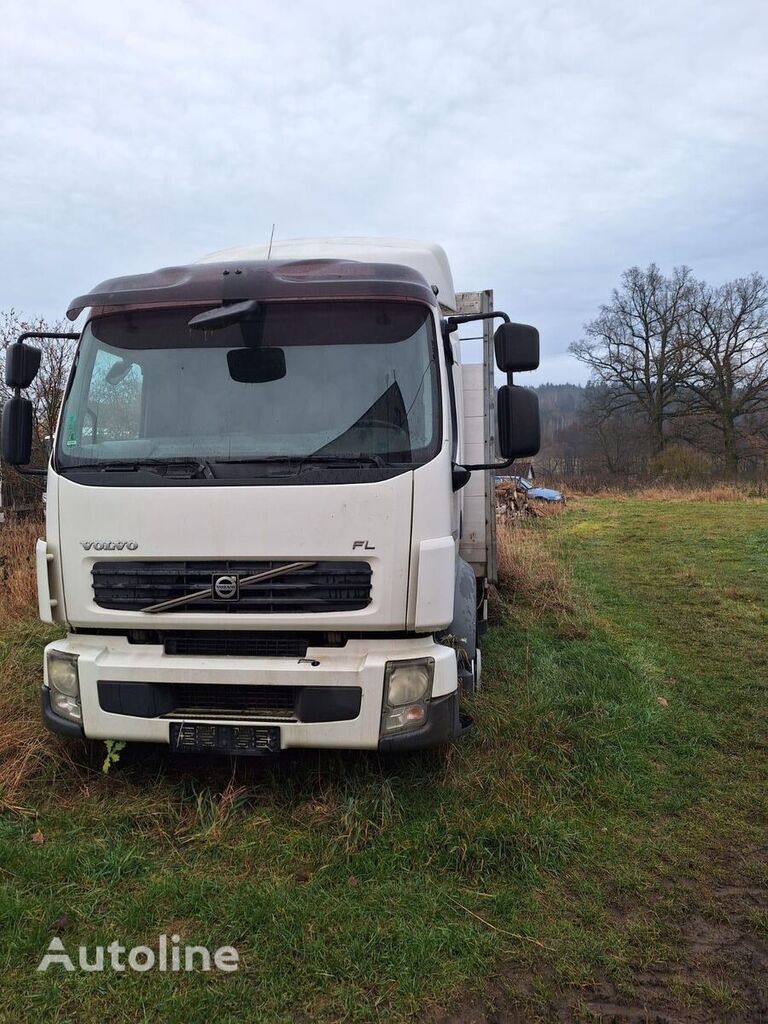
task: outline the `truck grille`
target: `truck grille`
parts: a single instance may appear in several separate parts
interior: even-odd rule
[[[307,648],[313,641],[311,634],[279,633],[257,633],[233,631],[221,632],[207,632],[187,631],[183,632],[166,633],[163,640],[165,654],[170,655],[255,657],[278,657],[301,658],[306,656]]]
[[[176,699],[175,707],[168,710],[163,717],[190,718],[213,718],[220,717],[295,720],[296,686],[255,686],[221,685],[211,686],[176,684],[170,692]]]
[[[214,598],[211,594],[193,599],[191,595],[211,589],[213,580],[219,576],[233,576],[241,580],[293,564],[285,561],[253,561],[231,560],[203,561],[152,561],[116,560],[96,562],[91,569],[95,604],[107,609],[141,611],[163,603],[185,598],[167,611],[274,614],[288,614],[360,610],[371,602],[371,566],[362,561],[322,561],[296,564],[301,566],[268,579],[239,585],[239,596],[231,600]]]

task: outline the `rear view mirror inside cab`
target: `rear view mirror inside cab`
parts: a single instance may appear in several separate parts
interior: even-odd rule
[[[233,380],[242,383],[264,383],[281,379],[286,376],[286,368],[285,355],[282,348],[248,348],[234,349],[227,352],[227,359],[230,375]]]

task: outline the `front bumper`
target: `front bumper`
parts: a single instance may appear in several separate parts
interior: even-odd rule
[[[77,655],[83,725],[66,721],[51,710],[47,685],[43,689],[43,719],[48,728],[69,736],[169,744],[171,723],[183,719],[171,717],[142,717],[105,711],[99,704],[98,682],[178,684],[204,684],[213,693],[217,685],[356,687],[362,691],[359,714],[352,720],[323,722],[279,721],[268,718],[248,718],[247,724],[280,726],[280,748],[319,748],[409,750],[443,743],[458,733],[456,654],[452,648],[435,643],[431,638],[350,640],[342,648],[309,647],[305,659],[281,658],[184,656],[166,655],[162,646],[130,644],[125,637],[75,634],[46,648]],[[435,666],[430,713],[424,726],[410,733],[380,735],[385,667],[387,660],[433,658]],[[200,723],[244,725],[243,717],[228,718],[218,714],[209,718],[195,718]]]

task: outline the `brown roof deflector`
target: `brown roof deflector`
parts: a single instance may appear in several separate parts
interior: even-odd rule
[[[373,298],[410,299],[436,306],[437,300],[427,281],[418,271],[404,265],[330,259],[283,260],[191,264],[184,266],[163,268],[151,273],[110,279],[96,286],[91,292],[73,299],[66,313],[74,321],[85,308],[195,303],[199,302],[222,303],[252,299],[275,300],[304,299],[358,299]]]

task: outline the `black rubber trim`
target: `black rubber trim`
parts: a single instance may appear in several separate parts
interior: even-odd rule
[[[388,734],[381,737],[379,743],[379,752],[384,753],[400,753],[419,750],[444,744],[464,733],[460,723],[458,693],[454,693],[430,701],[427,723],[416,731]]]
[[[130,681],[98,681],[98,692],[100,708],[109,713],[149,719],[162,717],[195,718],[231,714],[235,717],[263,718],[288,717],[307,724],[354,720],[360,713],[362,689],[357,687],[278,685],[157,683]]]
[[[356,719],[360,714],[362,691],[359,687],[308,687],[301,688],[296,701],[296,714],[300,723],[321,723],[339,721],[350,721]]]
[[[63,718],[54,712],[51,706],[50,691],[46,686],[42,686],[40,694],[41,698],[41,709],[43,722],[46,728],[55,733],[72,738],[78,738],[82,739],[85,737],[83,725]]]

